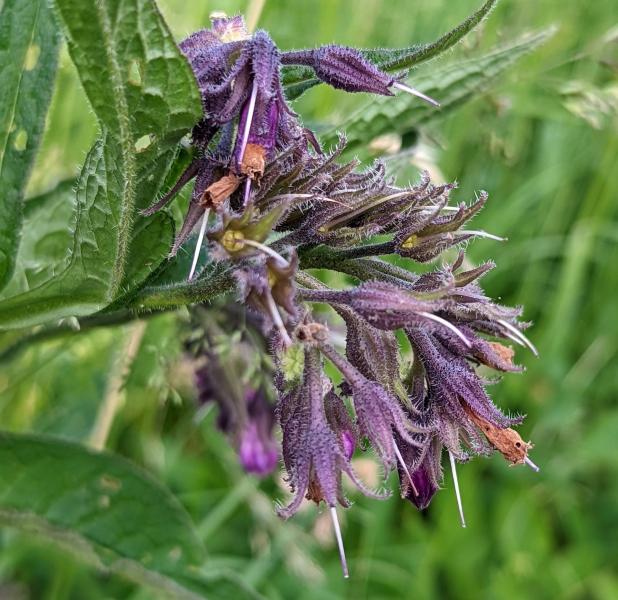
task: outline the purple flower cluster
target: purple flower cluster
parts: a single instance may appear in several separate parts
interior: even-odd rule
[[[382,499],[386,495],[367,488],[355,475],[352,457],[356,449],[374,448],[385,474],[398,470],[402,496],[419,509],[427,507],[441,483],[443,447],[452,461],[467,462],[472,454],[488,456],[498,449],[512,464],[523,464],[531,447],[511,428],[523,419],[509,417],[493,404],[484,388],[488,382],[476,370],[480,365],[499,371],[520,371],[512,362],[513,351],[495,339],[508,340],[535,349],[521,332],[528,324],[517,321],[522,310],[499,306],[486,297],[477,282],[494,264],[465,269],[463,249],[433,271],[419,276],[379,258],[390,253],[425,264],[476,236],[488,235],[464,227],[487,201],[484,193],[472,205],[449,206],[453,184],[433,185],[426,173],[417,185],[399,189],[387,176],[382,162],[358,172],[358,162],[338,163],[345,146],[345,137],[332,152],[325,152],[312,132],[302,126],[286,100],[280,74],[283,65],[311,67],[317,79],[343,91],[392,95],[395,88],[423,96],[374,66],[354,49],[330,45],[311,50],[281,53],[266,32],[248,33],[241,17],[214,19],[212,29],[197,32],[179,44],[197,77],[205,114],[192,133],[199,156],[169,193],[146,212],[161,209],[183,185],[196,178],[185,222],[172,251],[174,255],[202,217],[198,253],[205,237],[210,259],[234,264],[239,302],[260,316],[263,335],[269,339],[275,360],[276,417],[282,433],[282,456],[293,499],[278,511],[283,518],[291,517],[305,498],[326,504],[336,518],[336,505],[349,506],[342,487],[342,472],[365,494]],[[197,353],[209,359],[199,372],[202,398],[216,401],[239,450],[241,462],[249,472],[264,474],[273,470],[278,459],[273,430],[275,409],[266,399],[265,383],[226,400],[226,389],[243,375],[224,373],[221,357],[210,347]],[[346,327],[345,356],[334,344],[326,324],[314,322],[309,306],[314,303],[327,304],[344,319]],[[328,269],[354,277],[360,283],[345,290],[332,290],[308,273],[309,269]],[[340,372],[343,381],[337,387],[325,373],[325,360]],[[395,333],[399,329],[408,339],[412,352],[403,357]],[[235,407],[235,427],[230,428],[230,406]]]

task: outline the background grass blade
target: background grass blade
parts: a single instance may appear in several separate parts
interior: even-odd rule
[[[335,143],[337,138],[337,131],[345,131],[348,140],[347,153],[356,152],[362,159],[367,156],[360,147],[365,146],[372,140],[384,134],[395,132],[399,135],[405,135],[431,120],[444,117],[478,95],[486,91],[493,81],[518,60],[546,42],[556,32],[553,28],[526,34],[508,43],[481,57],[452,63],[430,74],[412,77],[408,81],[413,87],[440,101],[439,108],[408,94],[400,94],[395,98],[387,98],[377,97],[336,127],[322,133],[320,137],[327,145]]]
[[[489,13],[499,0],[487,0],[481,7],[466,20],[433,43],[421,45],[415,45],[399,49],[369,49],[360,51],[362,55],[379,68],[387,72],[396,72],[415,67],[427,61],[438,57],[451,48],[468,35]],[[282,82],[286,96],[290,101],[298,99],[309,89],[321,83],[310,67],[292,66],[287,66],[282,69]]]
[[[464,38],[485,18],[498,2],[498,0],[487,0],[479,9],[466,20],[433,43],[422,45],[416,45],[401,49],[386,49],[364,50],[363,55],[374,64],[386,72],[399,71],[415,67],[425,62],[438,57],[451,48]]]

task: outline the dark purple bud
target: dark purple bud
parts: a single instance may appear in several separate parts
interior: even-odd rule
[[[279,507],[278,514],[284,518],[289,518],[299,507],[304,497],[318,503],[322,501],[331,508],[338,503],[345,507],[350,506],[343,493],[341,480],[342,472],[346,472],[361,491],[370,497],[381,498],[386,497],[373,492],[364,487],[352,470],[342,437],[338,438],[327,418],[324,394],[325,381],[322,369],[322,361],[319,352],[315,346],[307,343],[304,347],[304,369],[302,381],[296,387],[280,397],[277,411],[280,416],[283,438],[283,457],[291,489],[295,493],[295,497],[287,507]]]
[[[342,399],[332,390],[327,393],[325,400],[325,412],[329,425],[333,431],[342,441],[342,447],[349,461],[351,459],[356,445],[362,446],[355,426]]]
[[[346,341],[346,357],[365,377],[380,383],[391,393],[396,393],[398,388],[401,389],[401,383],[399,375],[399,365],[397,356],[398,350],[398,343],[394,333],[376,329],[355,314],[352,310],[342,306],[336,306],[335,309],[345,320],[347,332]]]
[[[394,83],[394,79],[378,69],[361,55],[356,49],[334,45],[326,45],[314,50],[296,51],[282,54],[282,64],[297,64],[309,66],[313,68],[318,78],[337,89],[341,89],[347,92],[361,92],[372,93],[390,96],[394,95],[388,88]]]
[[[424,466],[422,465],[411,474],[412,482],[417,493],[410,487],[404,497],[411,502],[418,510],[426,509],[438,488],[434,486],[430,479]]]
[[[391,470],[395,469],[397,462],[397,452],[395,448],[394,431],[398,434],[405,443],[415,447],[423,444],[412,437],[412,430],[419,431],[412,423],[407,420],[401,407],[396,399],[387,393],[381,385],[366,378],[331,346],[323,343],[320,347],[321,352],[333,363],[346,379],[352,391],[353,401],[357,417],[359,433],[367,438],[377,453],[383,465],[385,479]]]

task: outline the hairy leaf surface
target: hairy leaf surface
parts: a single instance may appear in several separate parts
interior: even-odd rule
[[[83,316],[100,310],[139,284],[164,260],[172,242],[173,225],[165,214],[142,217],[138,211],[152,204],[176,155],[177,143],[202,115],[200,97],[192,72],[151,0],[130,0],[120,3],[113,0],[56,0],[55,4],[68,41],[70,55],[76,66],[86,93],[101,126],[101,136],[88,154],[78,184],[76,205],[77,211],[71,260],[65,271],[37,287],[0,303],[0,329],[32,325],[67,316]]]

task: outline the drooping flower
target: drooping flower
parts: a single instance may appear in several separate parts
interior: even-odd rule
[[[272,411],[266,388],[272,377],[277,392],[276,417],[281,427],[283,460],[293,499],[277,511],[284,519],[293,515],[305,498],[327,505],[333,517],[344,569],[347,574],[336,506],[349,507],[341,485],[344,472],[368,497],[386,497],[367,488],[357,479],[351,460],[356,449],[374,448],[386,476],[397,469],[402,496],[418,509],[426,509],[441,483],[443,449],[448,452],[464,524],[454,461],[467,462],[474,454],[489,456],[496,449],[513,464],[531,463],[526,454],[531,447],[511,428],[523,419],[508,416],[494,405],[485,389],[492,381],[478,374],[479,365],[503,372],[522,370],[513,364],[513,351],[495,338],[533,347],[522,331],[528,324],[518,320],[522,309],[499,306],[484,294],[477,280],[494,265],[490,262],[465,271],[462,249],[454,260],[419,276],[380,258],[391,254],[425,264],[477,237],[495,237],[467,226],[488,200],[484,192],[471,204],[449,205],[455,184],[435,185],[425,172],[418,183],[401,189],[387,176],[385,164],[379,161],[361,171],[357,160],[339,164],[346,142],[343,134],[333,151],[322,149],[314,133],[304,128],[287,102],[281,81],[281,66],[308,67],[317,79],[343,91],[392,95],[397,88],[427,98],[396,78],[382,71],[353,49],[333,45],[281,53],[266,32],[248,33],[241,18],[216,16],[211,29],[196,32],[179,45],[194,71],[201,93],[204,115],[191,134],[198,155],[174,187],[145,213],[160,209],[188,182],[195,179],[187,216],[172,251],[173,255],[202,218],[202,223],[190,277],[196,272],[197,256],[204,240],[211,261],[233,266],[238,302],[259,320],[259,337],[269,339],[277,370],[237,392],[243,365],[235,363],[235,378],[223,373],[221,357],[209,346],[210,366],[200,372],[202,390],[221,406],[220,415],[247,471],[263,475],[277,464]],[[324,324],[313,321],[309,304],[329,305],[345,322],[345,353]],[[327,269],[353,277],[344,289],[331,289],[307,272],[312,269]],[[324,358],[343,375],[337,390],[324,371]],[[410,348],[408,357],[401,352],[396,331],[407,338]],[[209,270],[196,273],[204,280]]]

